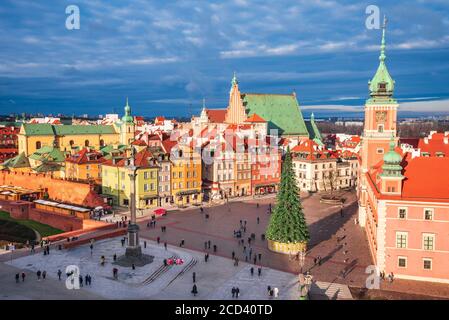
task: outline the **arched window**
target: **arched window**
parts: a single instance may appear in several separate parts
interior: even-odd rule
[[[100,147],[103,147],[104,145],[104,141],[102,138],[100,141]]]
[[[72,140],[70,140],[69,143],[72,148],[74,144],[74,141]]]
[[[42,146],[40,141],[36,141],[36,150],[40,149],[41,147]]]
[[[89,145],[89,140],[85,140],[85,143],[84,143],[87,148]]]

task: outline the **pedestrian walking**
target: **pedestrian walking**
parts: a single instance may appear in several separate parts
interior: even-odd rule
[[[276,286],[274,289],[274,297],[277,298],[278,298],[279,292],[279,290]]]
[[[164,242],[164,247],[166,251],[167,249],[167,242]]]
[[[121,242],[122,247],[124,247],[125,241],[124,237],[123,239],[122,237]]]
[[[251,276],[255,275],[254,274],[254,269],[252,266],[250,269]]]
[[[37,274],[38,281],[40,281],[42,272],[39,270],[38,270],[36,274]]]
[[[58,278],[60,281],[61,279],[62,272],[59,268],[57,272]]]
[[[147,242],[145,240],[144,242],[144,248],[148,247],[147,246]]]
[[[46,272],[45,269],[42,273],[42,277],[44,281],[46,278]]]
[[[115,253],[113,256],[113,261],[115,262],[117,260],[117,256]]]
[[[198,293],[198,290],[196,284],[194,284],[191,292],[195,297]]]
[[[232,287],[231,291],[232,295],[232,299],[233,298],[235,297],[235,293],[236,289],[235,287]]]
[[[83,276],[81,275],[79,275],[79,281],[80,287],[83,287]]]
[[[196,272],[193,272],[192,277],[193,283],[196,283]]]
[[[258,269],[258,275],[260,278],[262,270],[262,269],[260,266]]]
[[[26,281],[25,280],[26,275],[23,271],[21,274],[22,282]]]
[[[15,278],[16,283],[19,283],[19,279],[20,277],[19,273],[16,273]]]
[[[257,224],[261,223],[260,222],[260,218],[258,216],[257,218]]]
[[[235,253],[236,252],[232,251],[232,259],[236,258],[235,257]]]
[[[133,262],[132,266],[132,270],[135,270],[135,264]]]
[[[269,295],[271,290],[271,286],[267,286],[267,294]]]
[[[237,286],[235,292],[235,297],[238,298],[239,298],[239,296],[240,290]]]

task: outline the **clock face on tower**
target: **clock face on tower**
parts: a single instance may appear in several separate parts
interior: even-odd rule
[[[386,121],[387,113],[386,111],[377,111],[376,114],[376,121],[379,122],[384,123]]]

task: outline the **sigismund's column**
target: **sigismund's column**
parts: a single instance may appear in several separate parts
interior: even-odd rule
[[[136,222],[136,184],[137,168],[134,164],[134,158],[132,157],[130,161],[130,166],[128,167],[131,187],[130,198],[130,222],[128,225],[128,243],[125,255],[128,257],[132,257],[139,258],[142,256],[142,252],[139,241],[139,227]]]

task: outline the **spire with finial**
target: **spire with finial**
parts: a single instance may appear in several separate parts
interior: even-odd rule
[[[387,67],[385,63],[386,57],[386,40],[385,42],[387,19],[385,15],[382,27],[382,36],[380,50],[379,61],[379,65],[375,75],[371,81],[369,81],[369,86],[370,94],[373,98],[377,98],[395,100],[392,97],[394,89],[395,83],[388,71]]]
[[[384,62],[386,58],[385,51],[386,46],[385,39],[386,27],[387,23],[387,19],[385,15],[384,14],[384,19],[382,29],[382,35],[381,46],[381,50],[380,54],[379,59],[381,62]]]
[[[126,104],[124,108],[125,113],[123,117],[122,116],[122,121],[128,123],[132,123],[133,121],[133,117],[131,115],[131,107],[129,106],[128,97],[126,99]]]
[[[238,82],[236,75],[236,72],[234,71],[233,77],[231,82],[233,87],[235,85],[239,83]]]

